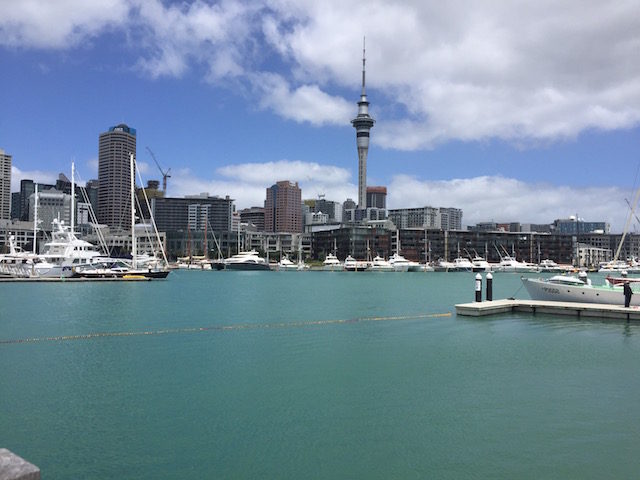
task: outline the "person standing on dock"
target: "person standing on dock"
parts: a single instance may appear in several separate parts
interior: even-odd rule
[[[625,299],[625,307],[629,308],[631,299],[633,293],[631,289],[629,281],[625,281],[623,286],[623,290]]]

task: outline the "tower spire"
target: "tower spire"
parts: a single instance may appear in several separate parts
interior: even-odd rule
[[[362,95],[366,95],[365,88],[365,64],[366,58],[365,51],[366,53],[365,44],[366,37],[363,36],[363,57],[362,61],[363,65],[362,76]]]
[[[358,103],[358,114],[351,122],[356,131],[356,136],[358,155],[358,209],[367,209],[366,200],[366,167],[369,143],[369,134],[370,130],[374,125],[375,121],[369,114],[368,108],[369,104],[366,94],[365,85],[365,64],[366,60],[365,39],[363,36],[363,56],[362,63],[363,67],[362,74],[362,90],[360,99]]]

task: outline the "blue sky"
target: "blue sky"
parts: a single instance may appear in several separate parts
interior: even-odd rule
[[[73,159],[83,181],[97,176],[98,134],[123,121],[137,130],[138,159],[144,179],[161,178],[145,147],[150,147],[163,167],[172,169],[167,193],[178,196],[203,192],[235,198],[238,208],[262,204],[266,187],[278,180],[300,181],[305,199],[321,194],[338,201],[357,197],[357,158],[354,130],[348,121],[355,116],[360,87],[362,38],[367,38],[367,91],[376,123],[372,131],[368,165],[368,184],[388,186],[390,208],[431,205],[463,208],[465,225],[490,220],[544,223],[576,214],[590,221],[609,221],[613,231],[621,231],[628,213],[624,198],[632,200],[640,161],[640,4],[637,0],[606,5],[593,1],[494,3],[490,7],[459,2],[365,2],[359,5],[331,0],[323,2],[278,0],[169,3],[156,0],[23,0],[19,2],[0,0],[0,97],[4,115],[0,116],[0,148],[13,155],[14,191],[22,177],[51,182],[60,171],[68,174]]]

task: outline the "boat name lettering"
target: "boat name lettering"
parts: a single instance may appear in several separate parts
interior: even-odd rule
[[[560,293],[558,288],[542,287],[542,291],[543,290],[548,293],[557,294],[559,294]]]

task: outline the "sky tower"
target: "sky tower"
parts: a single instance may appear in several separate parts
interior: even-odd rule
[[[365,45],[363,40],[363,52],[362,89],[360,99],[358,103],[358,113],[356,118],[351,121],[352,125],[356,130],[356,135],[358,155],[358,209],[366,209],[366,166],[369,143],[370,129],[374,126],[375,121],[369,114],[368,108],[369,104],[366,94],[365,87]]]

